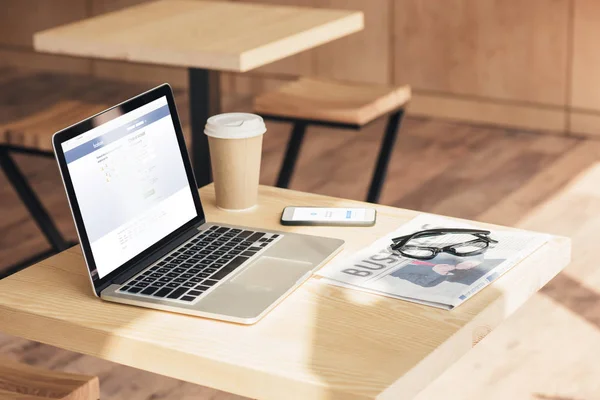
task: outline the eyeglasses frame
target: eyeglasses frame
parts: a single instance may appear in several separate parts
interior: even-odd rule
[[[419,231],[412,234],[399,237],[392,239],[393,243],[391,249],[398,252],[405,257],[420,260],[429,260],[434,258],[441,253],[447,253],[452,255],[466,257],[478,255],[483,253],[489,248],[490,244],[494,244],[499,242],[488,236],[492,233],[486,230],[455,228],[457,229],[447,228],[434,229]],[[476,237],[476,239],[465,242],[458,243],[446,246],[441,248],[437,247],[433,247],[410,245],[406,244],[411,240],[426,237],[440,236],[444,234],[470,234]],[[482,243],[486,246],[467,254],[459,253],[453,248],[458,246],[462,246],[475,243]],[[417,249],[431,252],[431,255],[425,256],[418,256],[407,254],[402,250],[409,249]]]

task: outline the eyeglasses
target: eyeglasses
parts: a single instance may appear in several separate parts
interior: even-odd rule
[[[490,237],[491,232],[486,230],[466,229],[433,229],[421,231],[411,234],[392,239],[393,243],[391,249],[398,252],[405,257],[422,260],[429,260],[434,258],[441,253],[446,253],[461,257],[465,257],[472,256],[484,253],[488,249],[491,244],[499,243]],[[422,238],[433,237],[442,235],[473,235],[476,239],[440,247],[436,247],[420,245],[414,240]],[[447,239],[449,240],[453,237],[451,236]]]

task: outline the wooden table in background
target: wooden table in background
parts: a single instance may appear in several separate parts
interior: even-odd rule
[[[146,3],[34,34],[34,47],[37,51],[86,57],[185,67],[189,68],[189,86],[192,138],[192,155],[196,180],[200,187],[211,182],[210,163],[207,140],[203,132],[207,118],[219,112],[219,71],[245,72],[364,29],[363,12],[217,1],[175,0]]]
[[[75,247],[0,281],[0,329],[6,333],[225,391],[259,399],[352,399],[375,398],[399,400],[413,397],[468,351],[567,265],[570,258],[570,239],[554,236],[549,242],[524,260],[491,285],[455,310],[447,311],[328,285],[315,278],[309,280],[254,326],[245,326],[102,301],[93,296],[88,275],[80,249]],[[259,227],[341,238],[347,242],[341,256],[363,247],[416,216],[417,212],[376,205],[378,217],[376,226],[368,228],[328,227],[285,227],[278,224],[282,210],[286,205],[361,207],[364,203],[261,186],[258,207],[252,211],[231,213],[216,208],[213,185],[200,190],[208,221]]]

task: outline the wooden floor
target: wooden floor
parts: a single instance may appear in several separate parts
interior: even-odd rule
[[[507,225],[515,224],[547,199],[570,183],[572,178],[599,161],[599,143],[585,140],[474,126],[448,122],[409,118],[405,122],[393,156],[387,182],[381,200],[383,204],[471,219],[479,219]],[[374,124],[361,132],[352,132],[321,128],[309,129],[296,174],[291,185],[294,189],[354,199],[364,199],[384,126],[382,122]],[[68,371],[99,375],[103,400],[170,399],[234,399],[238,397],[95,359],[12,337],[0,336],[0,352],[27,363]],[[4,177],[0,175],[0,269],[47,247],[21,205]],[[75,240],[75,232],[54,160],[20,156],[15,157],[65,234]],[[273,184],[280,164],[289,129],[285,124],[269,124],[265,139],[261,180],[262,184]],[[522,398],[559,400],[554,390],[526,395]],[[547,290],[559,299],[564,281],[558,285],[553,282]],[[594,307],[598,314],[585,317],[600,319],[600,307]],[[455,398],[460,398],[460,387],[455,387]],[[584,289],[566,285],[571,292]],[[518,191],[518,201],[510,201]],[[570,387],[577,383],[561,382]],[[577,298],[572,292],[569,298]]]

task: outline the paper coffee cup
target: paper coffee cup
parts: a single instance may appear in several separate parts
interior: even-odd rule
[[[263,119],[258,115],[246,113],[228,113],[214,116],[208,119],[205,128],[205,133],[208,137],[212,169],[216,195],[216,202],[218,207],[227,210],[243,210],[251,208],[256,205],[257,201],[263,134],[267,131]]]

